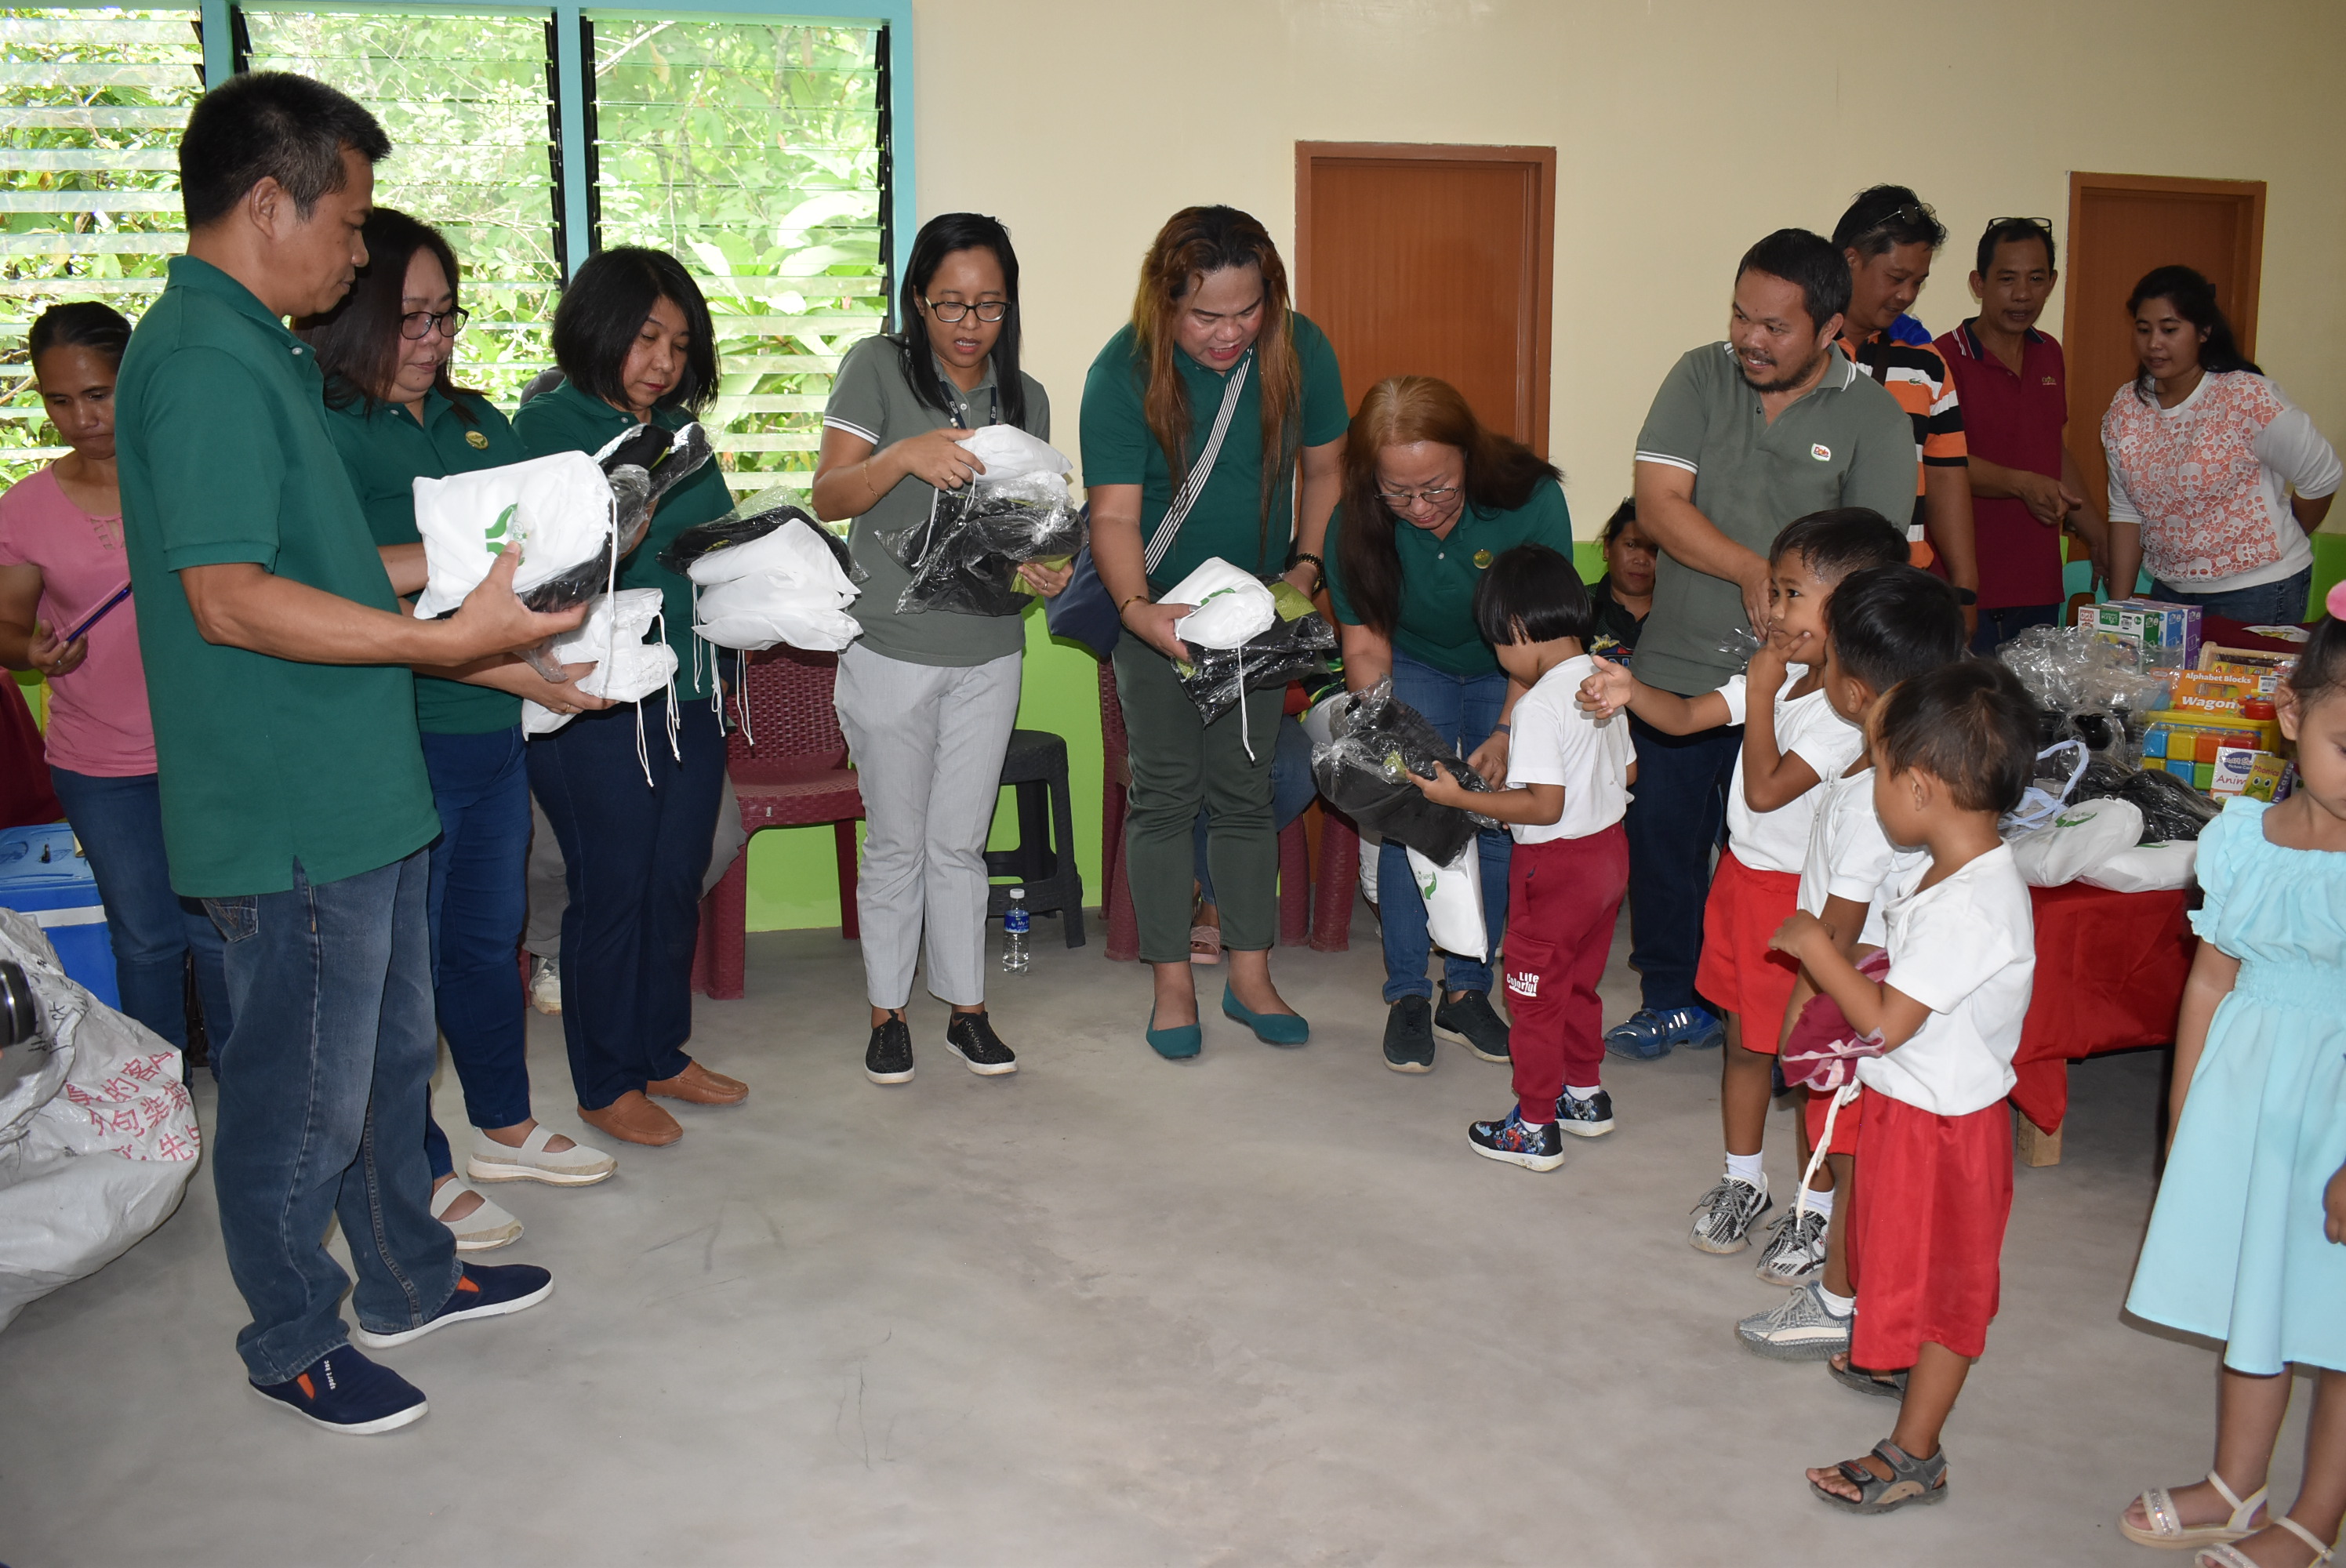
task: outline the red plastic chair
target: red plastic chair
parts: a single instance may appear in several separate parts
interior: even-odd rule
[[[1113,961],[1132,962],[1138,958],[1137,925],[1125,853],[1125,835],[1131,779],[1127,732],[1117,691],[1112,663],[1103,660],[1100,668],[1100,705],[1103,749],[1102,869],[1103,912],[1107,927],[1106,956]],[[1279,836],[1280,891],[1280,941],[1282,945],[1300,945],[1311,937],[1312,884],[1306,813],[1296,818]]]
[[[779,647],[748,657],[744,684],[749,722],[728,738],[729,773],[740,799],[744,829],[751,838],[762,829],[829,823],[834,828],[843,940],[857,940],[855,825],[863,816],[863,805],[833,704],[837,656]],[[735,999],[744,995],[746,891],[750,855],[747,845],[703,904],[693,974],[693,985],[713,999]]]

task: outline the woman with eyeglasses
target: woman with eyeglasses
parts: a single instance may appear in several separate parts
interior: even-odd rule
[[[606,706],[574,684],[550,683],[515,656],[461,669],[417,673],[417,726],[443,831],[430,851],[427,901],[436,1013],[476,1135],[460,1177],[448,1139],[426,1109],[425,1139],[434,1186],[431,1209],[454,1233],[460,1251],[485,1250],[517,1239],[522,1224],[463,1180],[586,1186],[616,1169],[611,1156],[543,1128],[532,1114],[525,1057],[525,1003],[515,952],[524,916],[524,869],[531,828],[520,703],[525,696],[564,712]],[[413,504],[413,482],[519,462],[526,455],[506,418],[480,394],[455,384],[449,364],[466,313],[458,301],[459,264],[439,230],[399,210],[376,207],[362,226],[369,261],[337,310],[299,324],[324,374],[330,429],[397,591],[420,592],[425,575]]]
[[[928,989],[950,1007],[944,1044],[973,1073],[992,1077],[1015,1072],[1016,1054],[995,1033],[985,1006],[984,952],[989,887],[984,852],[1020,693],[1025,617],[895,609],[911,575],[881,543],[882,535],[921,524],[943,494],[963,489],[984,467],[963,445],[977,427],[1004,423],[1049,439],[1049,404],[1042,385],[1019,369],[1018,263],[1006,230],[993,218],[955,212],[931,219],[916,235],[902,291],[898,332],[863,340],[843,359],[828,403],[812,499],[821,518],[853,519],[850,548],[870,575],[852,610],[863,633],[839,658],[835,706],[859,778],[867,822],[856,893],[872,1027],[864,1070],[874,1084],[902,1084],[914,1076],[913,1042],[906,1014],[917,960],[926,952]],[[1018,575],[1037,595],[1056,596],[1071,574],[1029,563]]]
[[[1391,676],[1394,696],[1417,711],[1495,789],[1505,782],[1509,755],[1509,718],[1524,689],[1510,680],[1477,629],[1473,608],[1476,585],[1495,558],[1515,545],[1537,543],[1570,557],[1574,541],[1558,470],[1521,443],[1484,428],[1455,389],[1435,378],[1402,375],[1371,388],[1352,423],[1343,453],[1343,501],[1331,529],[1330,600],[1340,626],[1346,681],[1356,691]],[[1488,1000],[1494,974],[1489,961],[1444,954],[1443,996],[1436,1006],[1427,972],[1430,944],[1425,908],[1400,844],[1382,845],[1378,877],[1389,1013],[1382,1045],[1387,1066],[1402,1074],[1432,1071],[1437,1034],[1491,1062],[1509,1060],[1508,1029]],[[1489,955],[1498,953],[1506,909],[1511,840],[1504,829],[1478,834],[1480,875]]]
[[[1250,215],[1220,206],[1182,209],[1161,229],[1144,260],[1131,321],[1114,335],[1091,365],[1084,394],[1081,439],[1096,566],[1125,627],[1113,656],[1133,775],[1126,844],[1142,957],[1154,970],[1154,1006],[1147,1039],[1167,1059],[1196,1056],[1203,1045],[1190,961],[1193,824],[1201,802],[1210,815],[1208,852],[1230,963],[1221,1010],[1270,1045],[1301,1046],[1310,1030],[1273,987],[1267,954],[1276,937],[1277,856],[1270,769],[1283,691],[1250,690],[1238,708],[1207,724],[1178,683],[1172,664],[1188,653],[1174,627],[1194,606],[1161,598],[1205,561],[1217,557],[1260,577],[1280,575],[1306,595],[1318,588],[1328,515],[1335,504],[1346,410],[1336,355],[1322,331],[1290,308],[1284,264],[1268,234]]]

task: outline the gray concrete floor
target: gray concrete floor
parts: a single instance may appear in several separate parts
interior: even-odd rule
[[[101,1274],[35,1304],[0,1339],[0,1559],[24,1568],[126,1563],[1396,1564],[2086,1564],[2148,1562],[2111,1524],[2135,1489],[2200,1475],[2212,1434],[2213,1355],[2122,1321],[2120,1306],[2148,1205],[2159,1055],[2141,1053],[2078,1066],[2063,1166],[2019,1171],[2000,1319],[1948,1432],[1954,1492],[1943,1507],[1853,1520],[1810,1498],[1800,1468],[1858,1454],[1888,1432],[1892,1407],[1737,1348],[1732,1320],[1778,1298],[1749,1268],[1685,1245],[1686,1209],[1718,1170],[1715,1053],[1608,1069],[1622,1125],[1545,1176],[1474,1157],[1464,1126],[1508,1105],[1507,1072],[1446,1044],[1432,1076],[1401,1077],[1380,1064],[1379,958],[1365,908],[1348,954],[1281,951],[1276,972],[1317,1031],[1309,1049],[1274,1052],[1213,1013],[1200,1061],[1166,1064],[1142,1044],[1147,978],[1039,921],[1034,972],[999,981],[992,1004],[1025,1064],[1013,1079],[978,1080],[943,1050],[941,1006],[914,1009],[920,1076],[884,1091],[861,1075],[864,1018],[856,948],[824,932],[752,936],[747,1001],[700,1004],[695,1054],[754,1085],[745,1108],[684,1111],[688,1137],[669,1150],[627,1150],[617,1178],[588,1190],[501,1189],[528,1234],[488,1260],[549,1265],[558,1293],[542,1308],[385,1354],[432,1398],[426,1421],[382,1439],[335,1439],[265,1408],[248,1392],[231,1342],[244,1315],[223,1263],[208,1172],[163,1228]],[[556,1024],[532,1021],[538,1111],[559,1129],[576,1127]],[[1793,1181],[1789,1111],[1770,1120],[1770,1171],[1780,1191]],[[1611,1017],[1634,1004],[1623,933],[1606,984]],[[2295,1481],[2302,1425],[2292,1420],[2275,1486]],[[444,1068],[439,1112],[453,1133],[462,1111]]]

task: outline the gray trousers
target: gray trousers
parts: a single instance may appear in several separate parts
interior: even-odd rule
[[[536,957],[559,962],[562,923],[567,902],[566,867],[561,850],[544,811],[532,794],[532,835],[525,872],[527,914],[522,947]],[[748,835],[744,830],[738,799],[728,775],[719,808],[710,860],[703,882],[703,897],[715,887],[746,846]]]
[[[975,1005],[984,1002],[984,950],[988,882],[984,856],[1019,696],[1023,655],[1014,653],[973,667],[940,667],[898,661],[858,645],[842,654],[835,690],[836,709],[857,773],[867,820],[856,894],[869,1000],[873,1008],[901,1009],[910,998],[916,960],[925,946],[928,990],[951,1005]]]

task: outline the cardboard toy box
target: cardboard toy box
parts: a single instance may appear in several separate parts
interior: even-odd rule
[[[2200,607],[2136,598],[2079,606],[2076,622],[2107,640],[2136,648],[2146,668],[2189,669],[2197,664],[2202,642]]]

